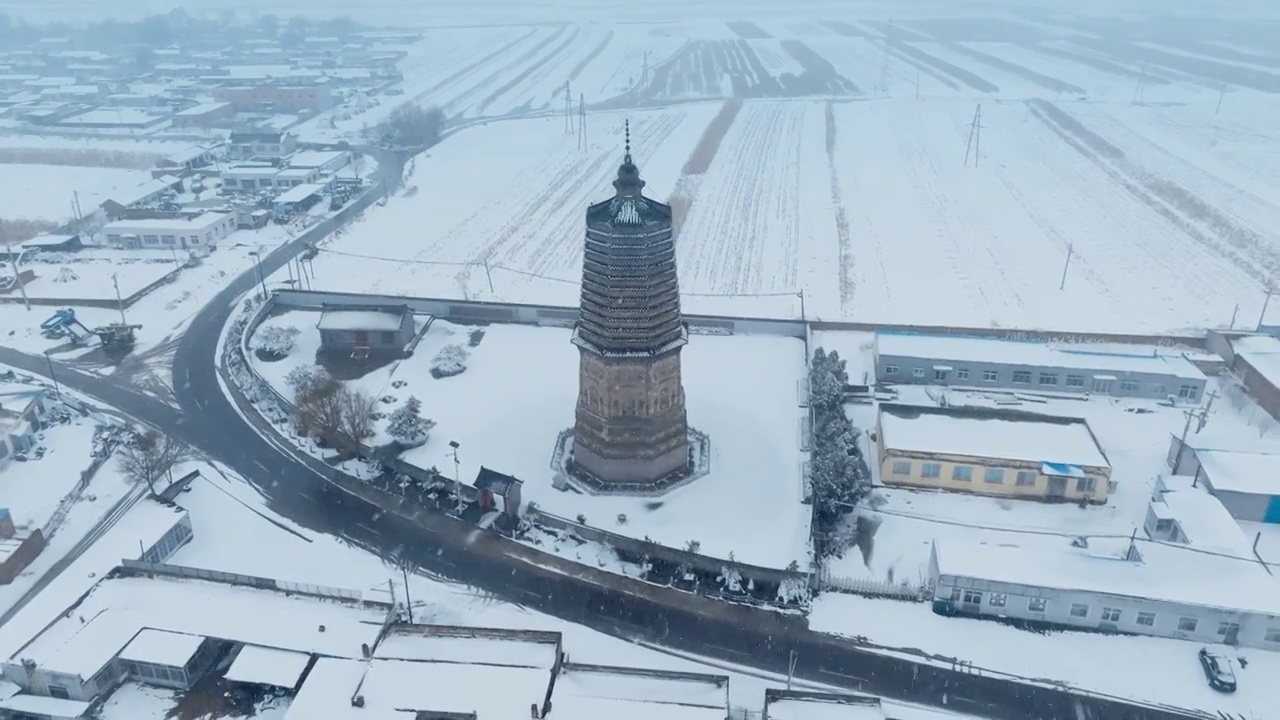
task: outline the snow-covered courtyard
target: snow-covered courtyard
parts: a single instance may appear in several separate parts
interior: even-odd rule
[[[551,458],[558,432],[573,426],[577,388],[578,354],[565,329],[502,325],[488,325],[460,375],[435,380],[430,373],[432,358],[447,344],[467,345],[473,329],[435,320],[412,356],[353,381],[356,386],[379,398],[391,396],[396,402],[379,406],[387,414],[411,395],[423,402],[422,415],[437,422],[426,445],[407,451],[402,458],[419,467],[435,467],[451,478],[455,469],[449,441],[458,442],[461,476],[468,484],[482,466],[523,479],[523,498],[546,512],[573,520],[582,515],[588,524],[630,537],[645,538],[680,549],[695,541],[703,554],[773,568],[807,564],[810,506],[804,505],[800,445],[803,408],[799,407],[798,382],[804,375],[804,352],[801,340],[783,337],[694,335],[682,354],[689,423],[711,438],[710,474],[659,497],[592,496],[552,488]],[[254,361],[259,372],[285,396],[291,393],[284,380],[292,368],[313,363],[318,346],[317,313],[294,311],[270,319],[258,330],[275,325],[299,328],[297,346],[285,362]]]
[[[126,195],[142,184],[151,180],[146,170],[104,167],[85,167],[69,165],[17,164],[0,164],[0,173],[6,178],[5,191],[0,197],[0,219],[11,220],[23,219],[52,221],[60,224],[75,216],[74,203],[78,202],[84,214],[92,213],[102,202],[122,194]]]

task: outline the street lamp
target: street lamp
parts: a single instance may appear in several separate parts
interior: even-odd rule
[[[460,465],[457,451],[460,446],[458,442],[451,440],[448,444],[452,451],[452,455],[455,466],[455,491],[457,499],[457,504],[455,510],[458,515],[461,516],[463,504],[460,475]]]
[[[265,284],[265,280],[262,272],[261,261],[263,252],[261,245],[257,250],[249,251],[248,254],[255,257],[255,270],[261,289],[263,299],[265,300],[267,296],[267,290]]]
[[[47,350],[43,353],[46,358],[50,373],[50,378],[53,383],[58,400],[61,402],[63,398],[61,394],[60,387],[56,379],[55,368],[48,351]]]

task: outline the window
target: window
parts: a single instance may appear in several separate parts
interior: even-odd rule
[[[1178,396],[1179,398],[1189,400],[1196,400],[1198,396],[1199,390],[1196,385],[1187,384],[1179,386]]]
[[[1084,377],[1080,375],[1075,375],[1067,374],[1064,385],[1067,387],[1078,388],[1084,388]]]
[[[899,367],[895,365],[886,365],[883,372],[887,375],[897,375],[899,371]]]
[[[1119,388],[1121,392],[1128,393],[1134,393],[1138,391],[1139,387],[1139,383],[1128,380],[1124,380],[1119,383]]]
[[[1109,393],[1111,389],[1111,380],[1106,378],[1094,378],[1091,391],[1099,393]]]
[[[1096,480],[1094,477],[1083,477],[1077,478],[1076,488],[1077,492],[1093,492],[1096,486]]]
[[[952,479],[954,480],[967,482],[972,480],[972,467],[967,465],[955,465],[953,468]]]
[[[70,699],[69,689],[65,686],[54,684],[47,685],[47,690],[50,697],[66,700]]]
[[[1104,608],[1102,612],[1102,622],[1114,623],[1119,622],[1121,615],[1121,610],[1113,608]]]
[[[970,371],[967,369],[958,369],[956,375],[957,373],[957,379],[963,380],[967,380],[970,375]]]
[[[983,378],[982,378],[984,382],[996,382],[998,378],[998,372],[993,370],[984,370],[983,373]]]
[[[1280,643],[1280,627],[1272,627],[1266,629],[1264,636],[1264,641],[1272,643]]]
[[[1136,619],[1136,624],[1140,626],[1150,627],[1154,626],[1156,615],[1150,612],[1138,612]]]
[[[940,463],[923,462],[921,468],[921,478],[939,478],[941,473],[941,467]]]
[[[939,368],[935,368],[934,373],[934,379],[937,381],[945,381],[947,378],[948,370]]]
[[[1240,627],[1238,623],[1232,622],[1221,622],[1218,627],[1217,633],[1219,636],[1226,637],[1233,635],[1238,634]]]
[[[1013,371],[1012,383],[1026,384],[1030,383],[1031,375],[1030,371]]]
[[[988,600],[988,604],[995,607],[1005,607],[1007,600],[1007,595],[1003,593],[990,593]]]
[[[1181,617],[1178,622],[1177,630],[1183,632],[1196,632],[1198,625],[1198,621],[1196,618],[1188,617]]]
[[[974,590],[965,590],[963,594],[963,602],[967,604],[981,604],[982,600],[982,592]]]
[[[165,235],[161,237],[163,244],[171,245],[175,243],[175,236],[171,235]]]
[[[986,468],[984,471],[984,483],[999,484],[1003,483],[1004,477],[1004,470],[1001,468]]]
[[[897,475],[909,475],[911,472],[911,461],[894,461],[891,470],[892,474]]]
[[[912,376],[915,378],[920,378],[924,377],[924,368],[912,368]]]
[[[1071,617],[1084,618],[1088,616],[1089,608],[1087,604],[1079,603],[1072,603],[1069,612]]]
[[[1034,486],[1037,479],[1037,474],[1033,471],[1024,470],[1017,472],[1015,485],[1020,486]]]
[[[950,592],[949,599],[953,602],[959,602],[961,597],[961,588],[952,588]]]
[[[1038,383],[1041,385],[1057,385],[1059,381],[1058,375],[1046,372],[1040,372],[1038,378]]]
[[[1036,597],[1028,598],[1027,608],[1029,612],[1043,613],[1046,609],[1047,601],[1045,598]]]

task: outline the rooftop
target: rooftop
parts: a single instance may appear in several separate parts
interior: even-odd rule
[[[406,307],[393,310],[380,311],[374,310],[326,310],[322,313],[317,325],[320,330],[357,330],[394,331],[399,329],[403,316],[407,311]]]
[[[275,198],[275,203],[293,203],[300,202],[314,195],[321,194],[324,190],[324,186],[315,184],[304,184],[288,189]]]
[[[887,450],[1090,467],[1111,467],[1084,419],[1042,416],[1021,412],[950,410],[935,407],[880,404],[880,439]]]
[[[373,645],[386,615],[385,608],[214,582],[159,576],[155,577],[119,577],[102,580],[79,604],[12,656],[16,659],[30,659],[49,670],[90,678],[146,628],[339,657],[361,658],[363,644]]]
[[[411,625],[395,625],[379,643],[374,654],[378,659],[423,661],[427,662],[549,669],[556,666],[560,653],[560,638],[559,633],[443,626]]]
[[[1194,478],[1184,476],[1164,476],[1159,479],[1157,488],[1164,487],[1163,491],[1156,491],[1160,499],[1152,501],[1158,512],[1163,511],[1177,521],[1192,546],[1247,557],[1251,554],[1250,544],[1240,526],[1218,499],[1211,494],[1202,482],[1193,487]]]
[[[346,155],[346,153],[339,151],[301,151],[290,157],[288,162],[290,167],[297,168],[317,168],[328,164]]]
[[[1043,544],[1036,547],[956,542],[934,544],[939,574],[1035,587],[1159,600],[1206,607],[1280,614],[1280,581],[1270,575],[1259,562],[1243,557],[1238,558],[1198,551],[1192,547],[1139,540],[1136,545],[1141,560],[1124,560],[1130,540],[1090,538],[1088,548],[1073,547],[1069,538],[1062,538],[1059,551],[1048,551]]]
[[[1232,347],[1236,355],[1242,357],[1273,385],[1280,387],[1280,339],[1267,335],[1255,335],[1239,338],[1232,342]]]
[[[1153,348],[1114,346],[1065,345],[1036,341],[1025,341],[963,336],[930,335],[879,330],[876,334],[876,352],[882,356],[911,357],[943,361],[1005,364],[1033,367],[1057,367],[1087,371],[1107,371],[1119,373],[1165,374],[1185,379],[1205,380],[1203,373],[1181,354],[1174,352],[1162,353]]]
[[[885,714],[879,698],[867,696],[821,692],[768,689],[765,694],[765,704],[764,717],[768,720],[885,720]]]
[[[177,218],[120,220],[108,223],[103,227],[103,231],[109,233],[114,232],[119,233],[150,230],[159,231],[198,232],[208,228],[226,220],[228,215],[224,213],[208,212],[193,218]]]
[[[288,689],[293,689],[305,671],[312,657],[305,653],[251,645],[244,645],[224,675],[230,681],[267,685]]]
[[[203,103],[183,110],[175,113],[175,117],[181,117],[198,116],[217,111],[232,105],[228,102],[211,102],[209,103]]]
[[[1280,495],[1280,454],[1259,452],[1240,452],[1229,450],[1197,450],[1195,455],[1214,490],[1247,494]]]
[[[666,720],[724,720],[728,711],[729,678],[722,676],[591,665],[566,664],[556,680],[551,717],[555,720],[591,720],[595,718],[662,718]]]
[[[122,659],[171,667],[183,667],[195,654],[205,639],[201,636],[147,628],[140,631],[118,656]]]

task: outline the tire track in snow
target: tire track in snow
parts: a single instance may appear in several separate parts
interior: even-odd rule
[[[580,29],[575,27],[567,38],[550,52],[537,60],[493,92],[478,104],[476,108],[476,113],[483,113],[489,106],[503,95],[514,88],[530,76],[542,68],[553,59],[565,51],[577,38],[580,33]],[[535,55],[563,33],[563,28],[559,33],[548,38],[525,54],[518,62],[522,64],[534,58]]]
[[[508,52],[510,46],[520,44],[537,34],[537,29],[533,28],[515,40],[507,46],[489,53],[460,69],[413,98],[414,102],[427,98],[454,83],[484,66],[489,64],[497,57]]]
[[[827,102],[825,106],[826,150],[833,208],[836,222],[839,264],[839,292],[841,315],[845,317],[847,305],[852,302],[856,288],[853,277],[852,243],[847,215],[842,198],[835,156],[837,137],[837,130],[833,103]]]

